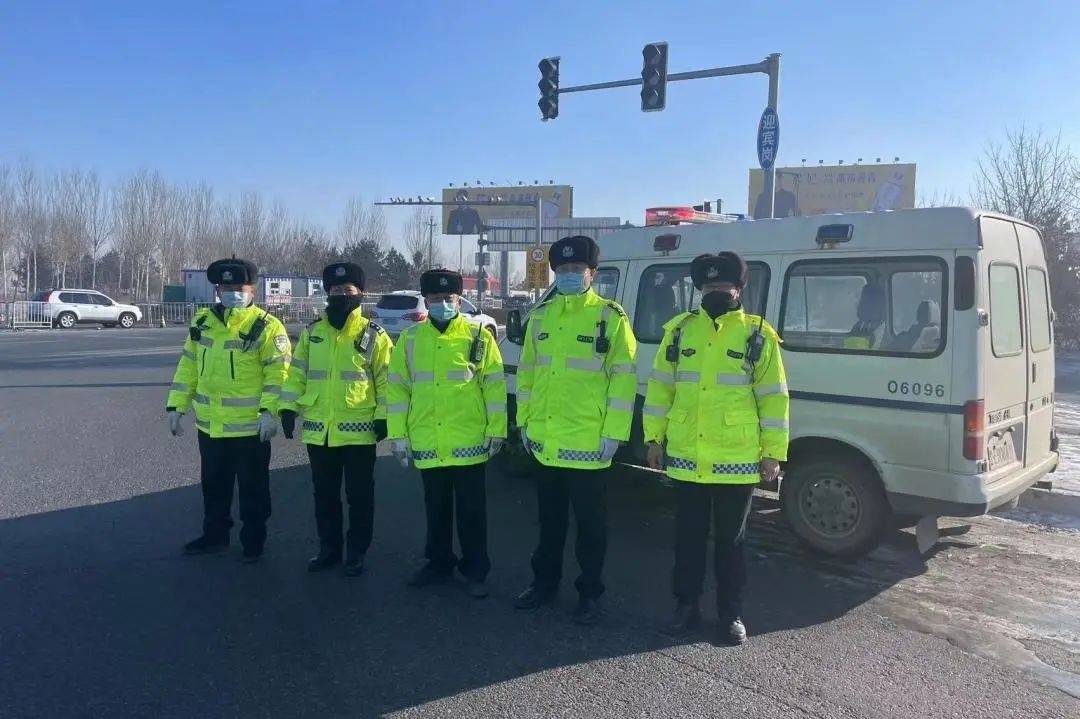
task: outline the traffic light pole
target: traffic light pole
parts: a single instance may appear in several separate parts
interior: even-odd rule
[[[778,113],[780,58],[780,53],[773,53],[759,63],[722,67],[679,73],[670,73],[665,76],[667,82],[760,73],[767,75],[769,79],[768,106]],[[643,78],[564,87],[558,87],[557,95],[579,92],[643,85]],[[767,198],[768,214],[770,218],[774,216],[775,184],[775,162],[764,173],[764,191]]]

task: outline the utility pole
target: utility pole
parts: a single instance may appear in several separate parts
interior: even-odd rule
[[[433,232],[436,224],[433,218],[428,219],[429,238],[428,267],[430,269],[434,269],[433,258]]]

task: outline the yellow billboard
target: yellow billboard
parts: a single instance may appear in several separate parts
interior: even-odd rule
[[[543,217],[546,224],[554,220],[572,218],[572,187],[561,185],[542,185],[544,186],[475,187],[445,188],[442,192],[442,202],[453,204],[443,205],[443,220],[444,234],[475,235],[485,233],[492,220],[534,220],[536,211],[530,206],[502,206],[470,205],[469,201],[483,203],[500,198],[505,202],[525,203],[534,204],[538,195],[541,199]]]
[[[871,165],[848,165],[777,168],[774,207],[774,217],[783,217],[841,212],[905,209],[914,207],[916,164],[875,164]],[[750,169],[748,212],[755,220],[767,217],[766,196],[763,191],[764,173],[759,169]]]

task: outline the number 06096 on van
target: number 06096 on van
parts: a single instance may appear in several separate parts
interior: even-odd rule
[[[638,342],[638,415],[632,440],[619,456],[623,462],[645,465],[640,415],[646,383],[668,319],[697,307],[700,299],[689,276],[690,261],[698,254],[732,249],[747,260],[751,274],[741,299],[748,313],[762,314],[780,333],[791,401],[789,457],[780,486],[780,501],[794,531],[815,549],[837,555],[857,555],[872,548],[888,528],[930,516],[976,516],[1008,504],[1059,465],[1054,424],[1054,356],[1053,317],[1041,238],[1036,227],[1003,215],[967,208],[929,208],[887,212],[839,214],[752,221],[626,229],[603,237],[595,291],[620,302],[631,317]],[[521,349],[509,335],[501,347],[511,374]]]

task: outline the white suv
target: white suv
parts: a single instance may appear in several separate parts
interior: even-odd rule
[[[394,339],[405,329],[420,322],[426,321],[428,313],[425,301],[418,291],[397,291],[381,295],[375,308],[370,314],[370,318],[385,329]],[[497,321],[492,317],[483,313],[469,300],[461,297],[461,311],[466,320],[489,331],[493,337],[498,338]]]
[[[70,329],[81,323],[99,323],[107,327],[119,326],[129,329],[142,319],[142,314],[137,306],[117,303],[110,298],[94,290],[78,289],[58,289],[39,292],[32,297],[32,301],[45,303],[46,313],[56,327]]]

